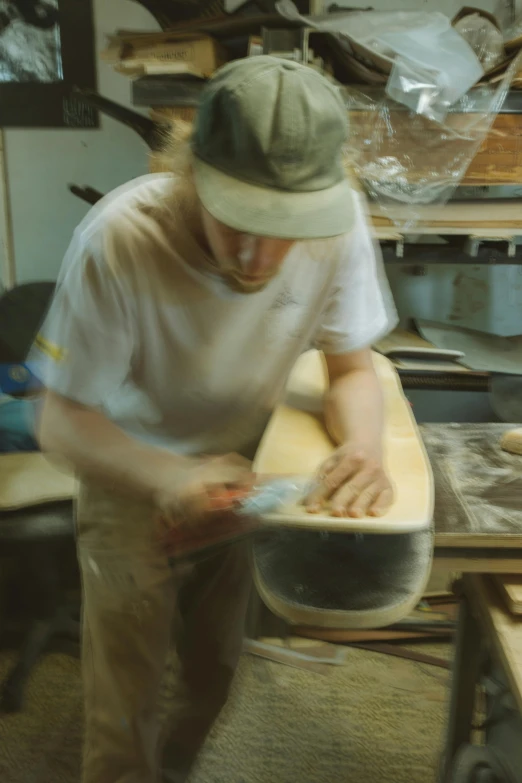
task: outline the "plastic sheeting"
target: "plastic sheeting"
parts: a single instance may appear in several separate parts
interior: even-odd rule
[[[522,15],[520,15],[504,32],[503,36],[506,44],[522,36]]]
[[[497,87],[485,86],[470,91],[454,105],[443,122],[437,122],[417,113],[405,110],[384,93],[369,89],[344,87],[344,94],[351,121],[351,135],[346,150],[347,162],[372,199],[380,205],[382,212],[402,230],[413,230],[420,217],[416,206],[435,203],[444,204],[450,199],[491,128],[496,117],[503,104],[513,77],[522,62],[520,55],[510,66]],[[411,89],[421,91],[421,85],[411,80]]]
[[[337,34],[342,45],[355,52],[373,66],[387,73],[391,72],[387,87],[391,97],[416,111],[436,120],[443,119],[450,106],[467,92],[485,73],[479,59],[470,45],[452,26],[448,17],[438,12],[416,12],[408,11],[347,13],[324,17],[302,17],[291,0],[281,0],[277,4],[278,11],[287,18],[301,21],[318,31]],[[412,90],[412,83],[419,85],[418,89]]]
[[[501,32],[489,19],[485,18],[478,13],[468,14],[454,24],[454,29],[469,43],[486,72],[501,62],[504,58],[504,38]]]

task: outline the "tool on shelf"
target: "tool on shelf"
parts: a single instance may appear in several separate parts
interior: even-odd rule
[[[100,111],[127,126],[139,135],[152,150],[160,150],[164,145],[166,131],[170,126],[166,123],[158,123],[101,95],[93,90],[76,87],[71,95],[79,101]]]

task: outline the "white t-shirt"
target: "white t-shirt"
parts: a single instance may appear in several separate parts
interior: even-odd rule
[[[186,454],[238,451],[248,454],[261,435],[270,414],[281,397],[288,375],[300,353],[313,346],[333,355],[367,347],[393,327],[397,319],[383,270],[368,229],[362,196],[354,194],[355,222],[352,232],[341,237],[295,243],[277,275],[264,290],[251,294],[234,293],[206,266],[195,263],[202,250],[176,213],[171,175],[144,176],[114,191],[97,204],[77,228],[63,264],[53,304],[36,342],[32,358],[42,366],[41,376],[49,389],[101,411],[131,435]]]

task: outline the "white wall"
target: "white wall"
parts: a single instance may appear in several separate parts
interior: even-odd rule
[[[17,282],[55,278],[74,228],[88,210],[88,205],[72,195],[67,188],[68,183],[91,186],[103,192],[147,171],[147,147],[134,132],[109,118],[102,116],[99,130],[62,130],[10,129],[5,132],[13,221]],[[94,0],[97,52],[104,48],[106,35],[118,28],[143,29],[157,29],[157,23],[141,6],[129,0]],[[98,85],[100,93],[130,107],[130,81],[98,59]]]

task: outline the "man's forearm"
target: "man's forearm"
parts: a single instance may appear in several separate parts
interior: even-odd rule
[[[339,444],[350,442],[372,450],[381,449],[384,414],[382,393],[377,376],[373,368],[353,370],[336,379],[332,384],[325,400],[325,417],[328,430],[332,438]]]
[[[39,426],[39,441],[43,451],[66,462],[68,467],[80,476],[95,481],[115,490],[149,500],[153,499],[156,489],[164,473],[188,466],[188,460],[164,450],[148,446],[130,437],[102,414],[49,392],[46,398]]]

